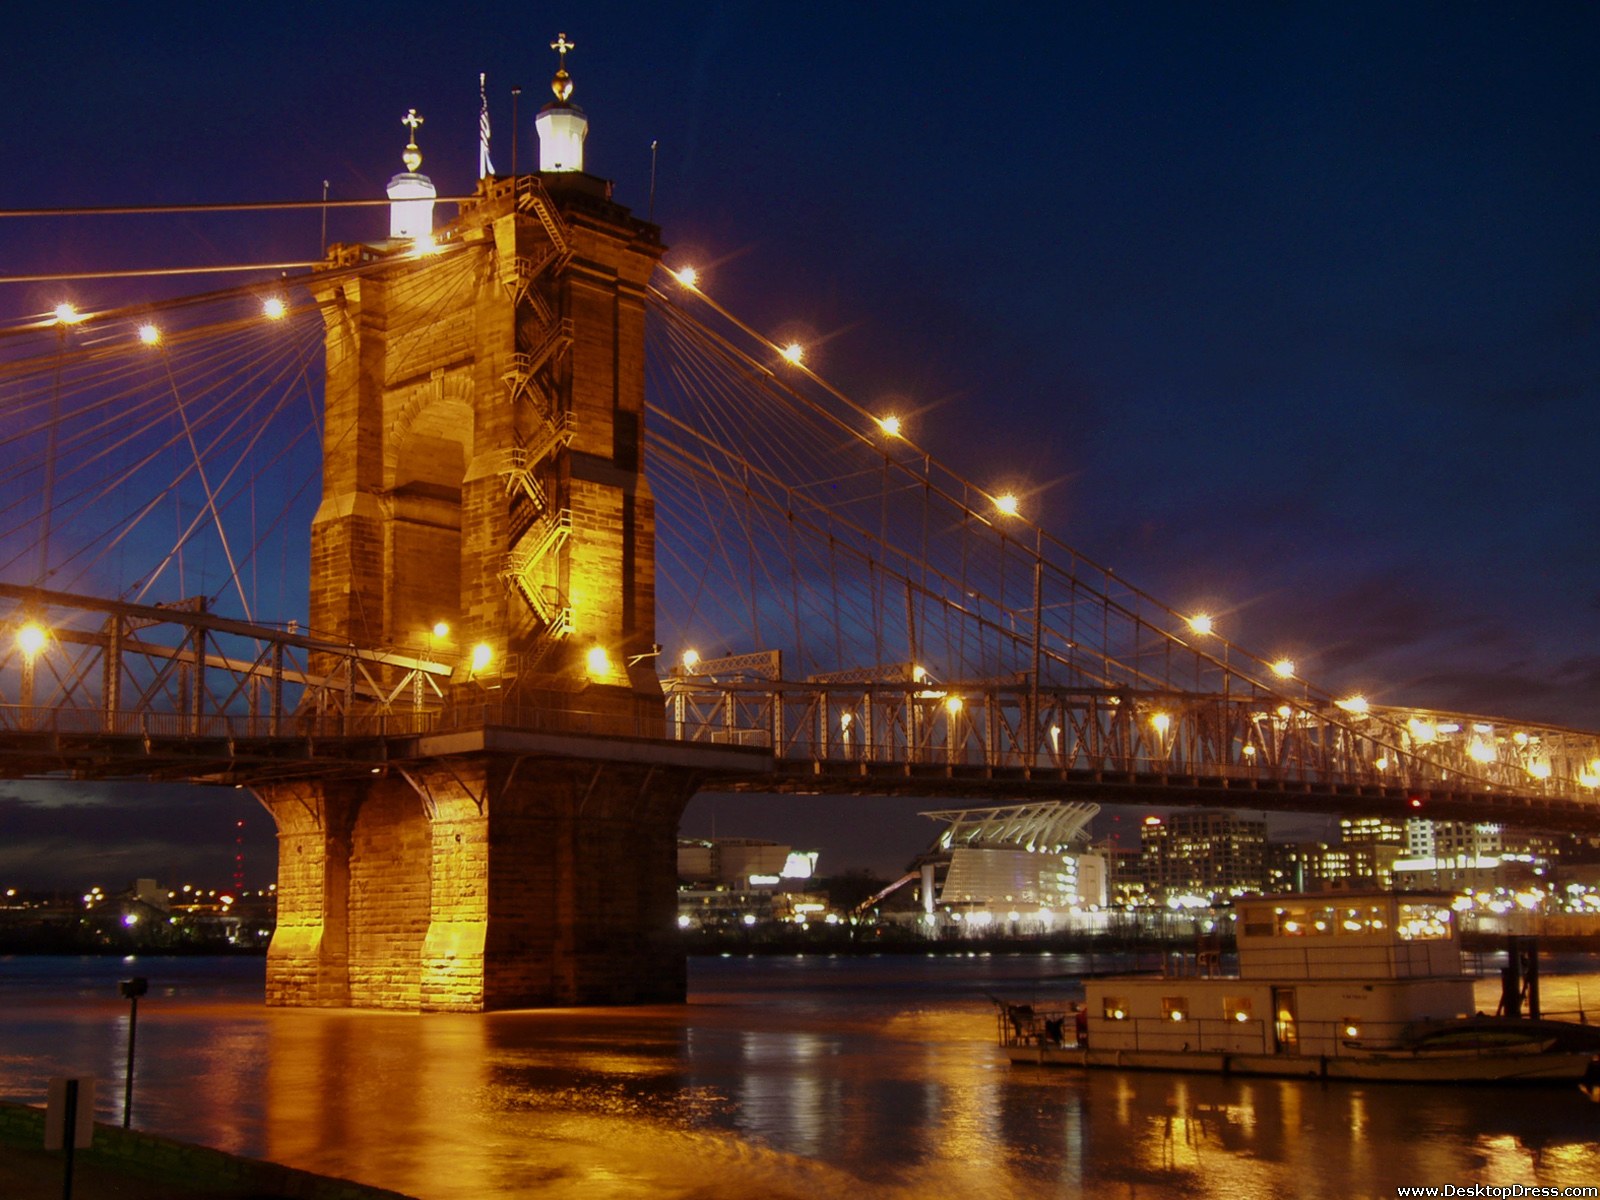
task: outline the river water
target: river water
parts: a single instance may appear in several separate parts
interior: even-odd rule
[[[670,1007],[428,1015],[264,1008],[261,959],[0,959],[0,1098],[39,1104],[50,1075],[95,1074],[101,1120],[120,1121],[128,1014],[115,980],[143,974],[152,986],[138,1010],[135,1127],[435,1200],[530,1196],[796,1200],[1084,1195],[1151,1198],[1394,1197],[1396,1186],[1600,1186],[1600,1107],[1579,1090],[1367,1085],[1011,1067],[996,1051],[992,994],[1028,1001],[1060,998],[1085,965],[1073,955],[963,957],[692,959],[689,1004]],[[1600,1007],[1600,964],[1584,958],[1545,978],[1545,1009]],[[1484,980],[1479,997],[1492,1010],[1497,984]]]

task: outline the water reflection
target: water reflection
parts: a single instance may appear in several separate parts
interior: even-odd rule
[[[427,1016],[261,1008],[259,981],[171,990],[140,1008],[137,1126],[437,1200],[537,1194],[552,1197],[901,1197],[1102,1193],[1160,1198],[1385,1195],[1401,1184],[1568,1184],[1600,1181],[1599,1109],[1576,1092],[1440,1089],[1009,1067],[995,1052],[988,991],[1026,996],[1063,968],[1062,960],[799,960],[696,963],[691,1004],[683,1007]],[[63,969],[59,988],[12,978],[16,963],[0,962],[0,1096],[37,1100],[49,1075],[83,1069],[101,1075],[101,1119],[118,1120],[127,1007]]]

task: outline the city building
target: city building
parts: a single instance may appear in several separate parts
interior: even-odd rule
[[[749,838],[679,839],[677,852],[679,887],[678,923],[681,928],[760,925],[772,921],[823,919],[826,915],[826,899],[805,890],[814,874],[818,854],[814,851],[795,852],[789,845]]]
[[[1266,885],[1266,822],[1229,810],[1180,810],[1167,817],[1147,817],[1141,831],[1141,869],[1149,897],[1161,902],[1189,899],[1196,903],[1223,900],[1245,893],[1263,891]]]

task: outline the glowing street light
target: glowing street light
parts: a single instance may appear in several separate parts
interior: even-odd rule
[[[63,301],[54,306],[53,313],[57,324],[64,325],[75,325],[85,319],[83,314],[70,301]]]
[[[994,498],[994,506],[1001,513],[1007,516],[1016,516],[1019,511],[1019,499],[1014,493],[1004,493]]]
[[[1159,736],[1165,737],[1170,727],[1171,719],[1168,713],[1158,712],[1151,716],[1151,724]]]
[[[154,323],[143,323],[138,330],[138,336],[141,343],[147,346],[155,346],[160,344],[162,337],[160,329]]]
[[[605,648],[597,644],[589,649],[586,656],[586,665],[587,673],[593,677],[602,677],[611,674],[612,668],[608,653]]]
[[[796,342],[790,342],[781,348],[780,353],[783,358],[792,364],[798,365],[802,364],[805,352],[803,346]]]
[[[679,283],[686,287],[695,288],[698,282],[698,272],[693,266],[686,266],[671,272]]]
[[[696,649],[690,648],[684,651],[681,658],[681,664],[683,669],[687,672],[693,672],[701,660],[701,657]]]
[[[434,639],[443,639],[447,637],[450,631],[449,625],[445,622],[439,620],[432,628],[431,633]]]
[[[36,623],[30,621],[22,626],[17,633],[16,644],[30,663],[45,647],[49,636],[45,629]]]
[[[287,305],[281,297],[271,296],[264,300],[262,306],[263,315],[270,320],[282,320],[287,314]]]
[[[1288,679],[1294,676],[1296,669],[1296,663],[1292,660],[1284,658],[1271,663],[1271,671],[1280,678]]]
[[[1369,709],[1369,703],[1363,695],[1355,695],[1344,699],[1334,701],[1337,708],[1349,713],[1359,715],[1367,713]]]
[[[472,673],[480,673],[486,670],[493,660],[493,649],[486,643],[481,642],[474,645],[471,651],[470,662]]]
[[[1200,613],[1187,618],[1188,625],[1195,634],[1204,636],[1212,633],[1214,626],[1212,617],[1208,614]]]
[[[894,415],[890,415],[877,420],[882,430],[888,437],[901,437],[902,425],[900,418]]]

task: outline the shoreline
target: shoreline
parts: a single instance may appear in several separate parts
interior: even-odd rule
[[[96,1121],[91,1145],[74,1153],[73,1195],[78,1200],[98,1200],[102,1197],[149,1195],[178,1200],[414,1200],[405,1194],[246,1157]],[[6,1149],[0,1160],[0,1194],[21,1199],[59,1195],[65,1163],[62,1152],[43,1150],[44,1108],[0,1099],[0,1145]]]

